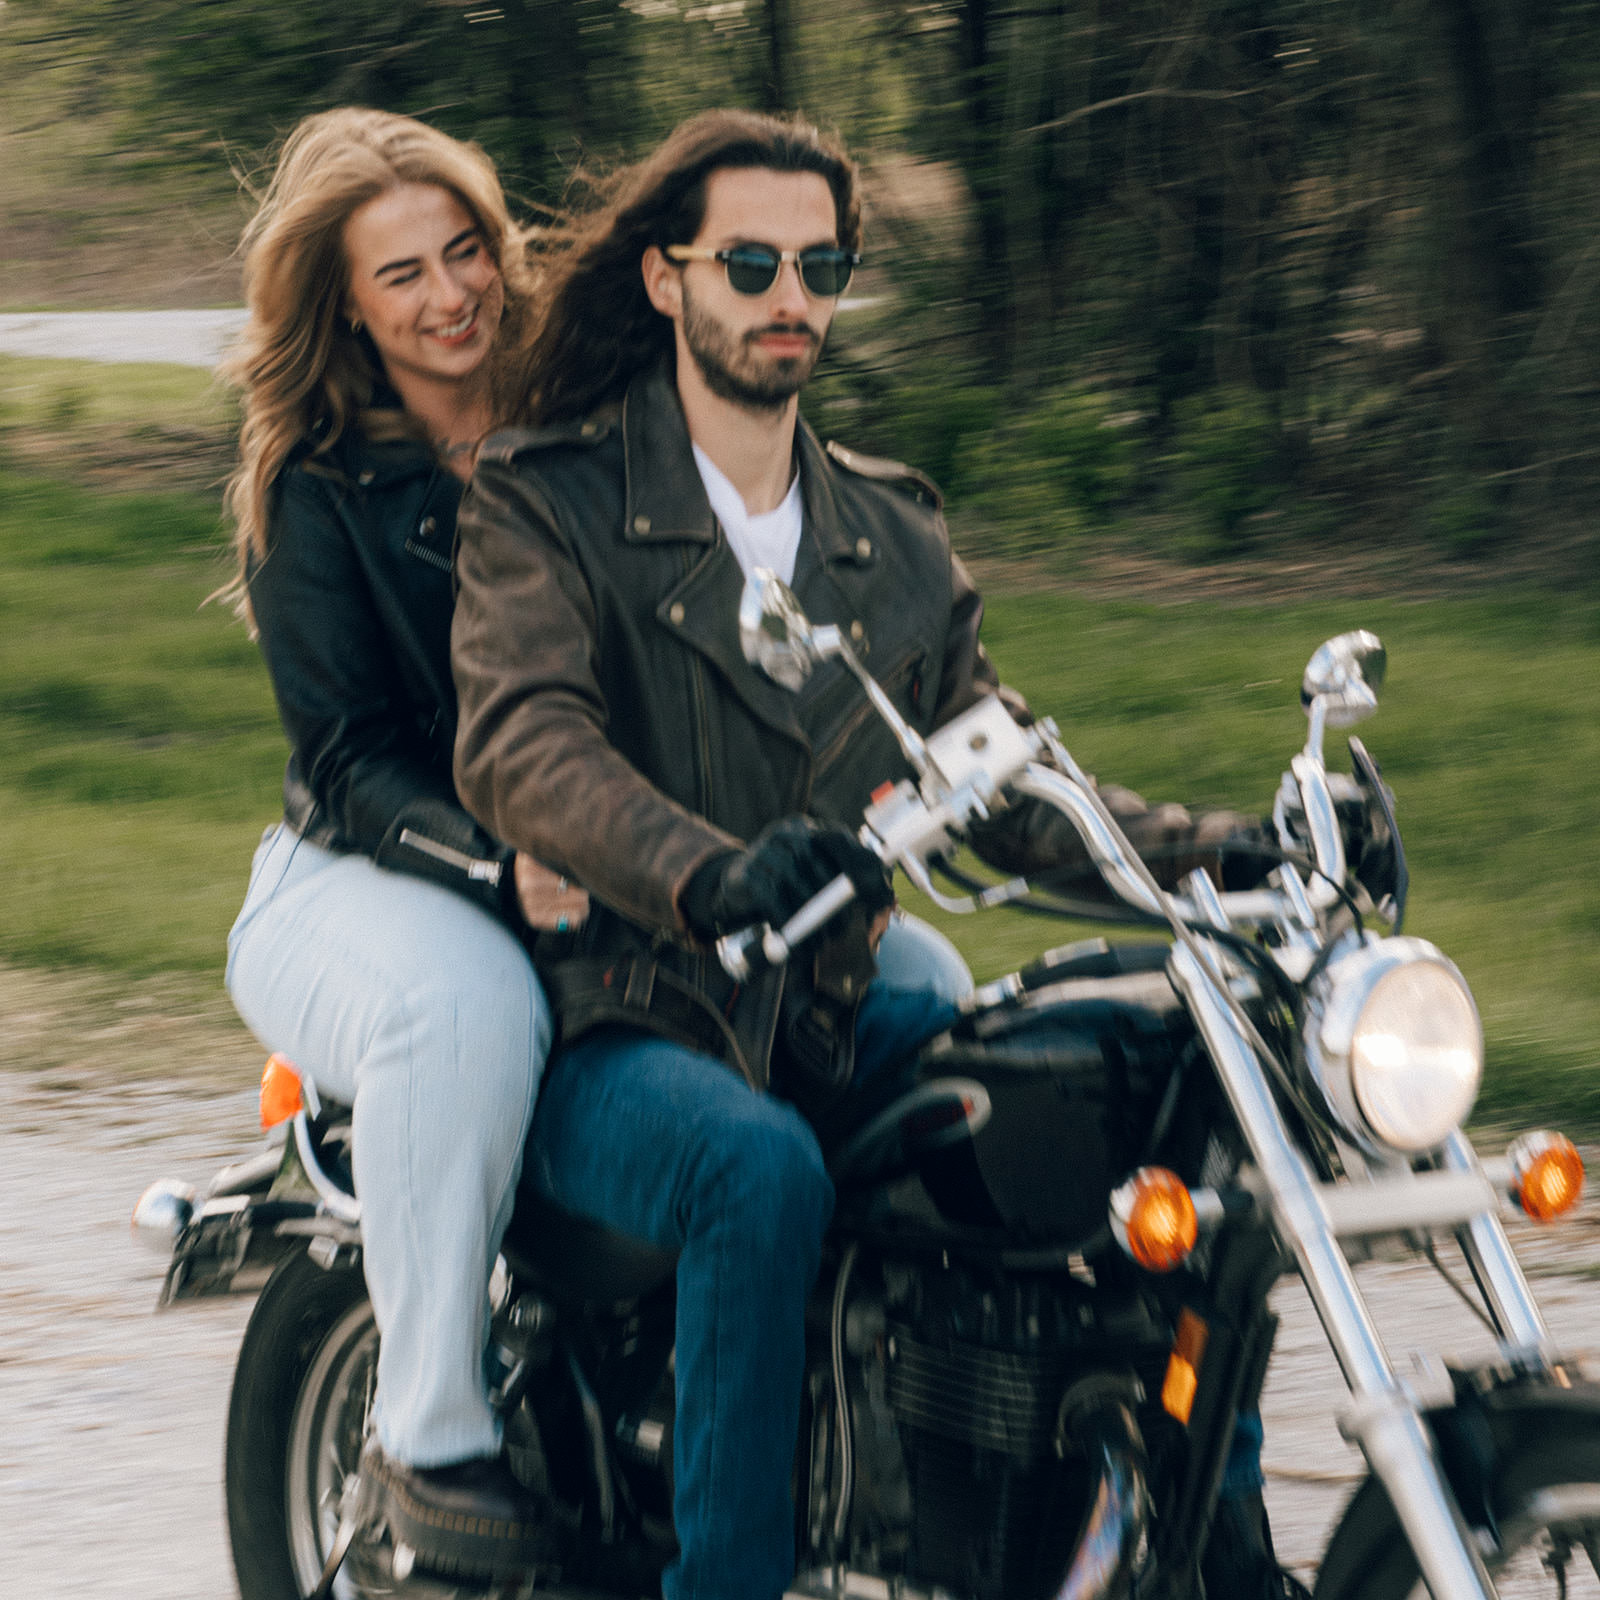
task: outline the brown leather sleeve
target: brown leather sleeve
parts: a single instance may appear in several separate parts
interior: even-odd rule
[[[1229,810],[1208,811],[1195,816],[1179,804],[1148,805],[1136,792],[1114,785],[1103,785],[1098,791],[1134,848],[1164,888],[1173,889],[1189,871],[1202,866],[1218,879],[1223,843],[1258,827],[1256,819]],[[971,830],[972,848],[986,861],[1006,873],[1036,878],[1047,873],[1056,886],[1088,899],[1114,899],[1096,870],[1091,867],[1075,829],[1064,816],[1040,801],[1025,798]]]
[[[608,711],[594,668],[595,614],[589,589],[545,497],[509,465],[483,461],[463,501],[458,522],[458,591],[452,630],[452,657],[460,704],[454,775],[464,806],[497,836],[573,878],[627,919],[649,926],[682,931],[677,894],[700,864],[740,842],[665,796],[618,752],[607,737]]]
[[[1038,800],[1024,799],[971,830],[970,842],[980,857],[1005,873],[1032,877],[1046,873],[1084,897],[1109,900],[1113,897],[1089,862],[1076,831],[1063,815]],[[1230,811],[1213,811],[1194,817],[1180,804],[1151,806],[1132,790],[1108,784],[1098,790],[1137,852],[1145,859],[1162,887],[1173,888],[1191,869],[1204,866],[1216,876],[1222,842],[1255,826],[1255,819]],[[975,586],[960,559],[952,556],[952,614],[941,678],[937,723],[943,724],[987,693],[998,693],[1017,722],[1029,725],[1035,719],[1021,695],[1001,682],[978,636],[983,606]]]
[[[951,553],[951,611],[941,669],[935,721],[940,726],[968,708],[984,694],[999,692],[1007,700],[1008,708],[1022,720],[1030,720],[1021,696],[1001,686],[995,669],[979,637],[983,611],[982,600],[963,562]]]

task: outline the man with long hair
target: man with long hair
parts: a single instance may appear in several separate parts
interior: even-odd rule
[[[841,670],[819,671],[797,696],[773,685],[742,660],[735,616],[745,572],[763,566],[790,580],[811,617],[844,628],[904,717],[925,733],[999,686],[977,636],[982,605],[948,541],[936,490],[911,470],[817,442],[796,407],[858,257],[861,227],[856,170],[837,143],[802,121],[715,110],[683,123],[653,155],[613,179],[599,206],[562,233],[522,372],[528,424],[490,439],[461,512],[453,646],[461,709],[455,771],[464,802],[497,836],[585,884],[595,907],[582,931],[539,955],[561,1017],[564,1047],[547,1072],[528,1157],[558,1204],[679,1252],[674,1512],[680,1555],[664,1577],[667,1600],[775,1600],[794,1569],[789,1483],[803,1371],[803,1311],[833,1200],[812,1119],[837,1117],[841,1082],[869,1079],[950,1019],[935,983],[900,990],[872,981],[869,943],[892,899],[880,864],[852,835],[873,788],[906,770],[894,740]],[[778,925],[840,871],[856,882],[860,915],[817,955],[737,987],[709,953],[717,935],[761,920]],[[1140,849],[1165,849],[1169,882],[1216,851],[1241,819],[1148,809],[1124,792],[1117,801]],[[1074,835],[1021,810],[984,847],[1012,871],[1082,856]]]

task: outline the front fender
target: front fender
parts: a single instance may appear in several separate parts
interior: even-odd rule
[[[1542,1373],[1517,1373],[1499,1364],[1453,1373],[1454,1404],[1424,1412],[1445,1475],[1466,1523],[1499,1543],[1501,1518],[1515,1504],[1519,1491],[1519,1464],[1537,1450],[1558,1450],[1568,1444],[1589,1440],[1600,1457],[1600,1385],[1563,1365]],[[1323,1557],[1315,1590],[1316,1600],[1360,1600],[1373,1592],[1374,1574],[1404,1564],[1409,1548],[1380,1483],[1369,1475],[1349,1502]]]

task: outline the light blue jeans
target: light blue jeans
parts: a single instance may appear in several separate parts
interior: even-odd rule
[[[915,916],[896,908],[877,950],[878,979],[886,988],[905,990],[926,989],[951,1002],[959,1002],[974,990],[973,978],[959,950],[945,935]]]
[[[378,867],[365,856],[330,853],[280,825],[268,830],[255,856],[247,899],[229,937],[228,990],[240,1014],[266,1049],[286,1054],[321,1093],[354,1104],[354,1175],[361,1200],[365,1274],[381,1335],[375,1419],[382,1448],[397,1462],[424,1468],[497,1453],[500,1429],[488,1403],[483,1364],[488,1334],[488,1281],[515,1195],[526,1135],[552,1033],[549,1008],[524,950],[506,927],[446,888]]]

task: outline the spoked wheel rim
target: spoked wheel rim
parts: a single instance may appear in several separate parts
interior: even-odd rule
[[[320,1347],[296,1397],[290,1425],[286,1463],[286,1518],[292,1568],[301,1593],[309,1595],[318,1583],[354,1484],[368,1429],[376,1377],[379,1336],[370,1302],[363,1299],[340,1318]],[[335,1600],[376,1600],[390,1596],[413,1600],[450,1600],[463,1592],[456,1585],[437,1582],[416,1574],[402,1582],[393,1576],[391,1543],[380,1528],[356,1539],[334,1583]]]

